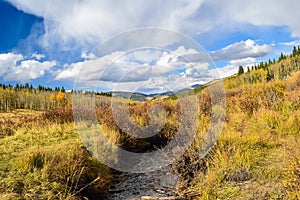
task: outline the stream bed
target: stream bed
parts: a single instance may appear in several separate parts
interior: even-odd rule
[[[141,173],[137,173],[117,172],[115,181],[108,194],[106,198],[108,200],[140,200],[142,196],[165,197],[176,196],[176,188],[178,181],[178,177],[173,171],[171,165],[164,168],[156,171]]]

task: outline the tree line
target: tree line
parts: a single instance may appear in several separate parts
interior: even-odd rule
[[[238,74],[237,72],[238,79],[229,78],[226,80],[228,88],[236,87],[242,83],[254,84],[260,82],[266,82],[274,80],[281,80],[289,76],[294,71],[300,70],[300,46],[294,46],[292,51],[290,55],[284,55],[282,52],[276,61],[276,59],[272,59],[274,60],[269,59],[268,62],[261,62],[257,64],[251,66],[247,66],[247,71],[244,71],[245,67],[240,65],[238,69]]]
[[[58,107],[63,107],[71,105],[71,95],[62,87],[56,87],[53,89],[49,87],[46,87],[39,85],[35,88],[27,83],[23,85],[21,84],[17,84],[13,86],[9,84],[0,84],[0,111],[9,112],[15,109],[24,109],[41,110],[45,110],[52,109]]]
[[[24,84],[17,84],[14,86],[10,84],[0,84],[0,112],[9,112],[15,109],[27,109],[44,111],[53,109],[58,108],[68,107],[72,106],[72,94],[81,94],[77,96],[79,99],[87,96],[94,95],[100,97],[100,96],[107,97],[111,97],[113,93],[109,92],[102,92],[88,91],[76,90],[66,91],[64,87],[55,87],[54,89],[49,87],[45,87],[41,85],[34,87],[28,83]],[[98,98],[96,98],[96,99],[98,103]]]

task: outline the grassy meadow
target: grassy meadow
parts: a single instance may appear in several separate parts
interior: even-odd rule
[[[1,131],[0,150],[1,154],[0,169],[0,199],[80,199],[79,196],[86,196],[88,194],[97,195],[101,197],[105,192],[111,179],[110,170],[105,166],[100,163],[89,154],[82,145],[72,123],[59,123],[47,120],[40,111],[18,110],[11,113],[1,113]]]

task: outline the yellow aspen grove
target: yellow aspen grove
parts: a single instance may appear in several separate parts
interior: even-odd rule
[[[57,95],[57,100],[60,106],[64,106],[66,103],[65,93],[61,92],[60,91]]]
[[[51,101],[50,107],[52,108],[56,106],[56,95],[53,93],[51,93],[50,96],[50,103]]]
[[[57,100],[60,101],[65,99],[65,94],[61,92],[60,91],[57,95]]]
[[[52,93],[50,95],[50,100],[52,101],[56,101],[56,95]]]

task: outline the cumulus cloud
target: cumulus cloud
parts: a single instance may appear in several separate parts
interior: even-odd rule
[[[188,65],[195,62],[199,63],[202,62],[204,63],[209,62],[207,58],[208,56],[208,54],[203,52],[198,52],[197,50],[193,49],[187,49],[183,46],[179,46],[178,48],[173,51],[169,52],[164,52],[160,58],[156,63],[158,65],[166,66],[170,66],[177,69],[187,68],[191,67]],[[197,60],[196,60],[190,55],[195,55],[197,58]],[[205,59],[202,58],[205,57]]]
[[[72,63],[70,64],[66,64],[63,69],[58,70],[56,73],[55,79],[57,80],[66,79],[70,79],[72,80],[77,79],[77,81],[95,81],[99,80],[99,79],[108,67],[112,64],[114,59],[124,55],[124,52],[115,52],[111,54],[103,56],[104,57],[89,59],[84,61]]]
[[[206,53],[204,52],[186,51],[186,54],[183,54],[183,58],[193,63],[199,63],[212,62],[238,60],[250,58],[256,58],[263,57],[269,54],[273,49],[272,50],[272,45],[262,44],[263,45],[256,44],[256,42],[252,40],[248,39],[249,40],[237,42],[229,45],[219,50]]]
[[[56,67],[56,62],[54,61],[48,61],[40,62],[39,60],[29,59],[24,59],[24,56],[20,54],[8,53],[6,54],[0,54],[0,75],[3,79],[5,81],[17,81],[22,82],[22,83],[31,81],[33,79],[39,78],[43,76],[44,76],[47,71],[49,72],[55,65]]]
[[[90,60],[86,60],[81,62],[73,63],[65,66],[65,68],[58,71],[56,75],[56,80],[67,79],[76,80],[80,82],[95,81],[120,82],[129,82],[144,81],[149,79],[153,75],[159,75],[164,74],[169,72],[169,69],[166,69],[162,66],[152,66],[142,61],[138,61],[130,56],[134,60],[128,60],[126,52],[114,52],[114,53],[98,58],[94,58]]]
[[[179,73],[187,69],[192,68],[195,70],[203,70],[208,68],[208,63],[196,63],[183,59],[184,56],[191,54],[197,53],[197,51],[193,49],[185,49],[182,45],[173,51],[169,52],[162,50],[148,49],[135,51],[127,53],[122,51],[116,52],[97,58],[96,59],[94,54],[91,56],[84,53],[81,55],[86,58],[92,58],[81,62],[74,63],[67,65],[62,69],[57,72],[56,77],[57,80],[64,79],[73,79],[77,78],[78,81],[98,81],[96,80],[115,82],[128,82],[145,81],[154,76],[166,76],[175,73]],[[78,74],[79,70],[81,74]]]
[[[264,56],[272,50],[271,46],[264,44],[260,45],[251,40],[247,40],[232,44],[224,48],[210,53],[200,52],[194,49],[180,46],[169,52],[163,50],[147,49],[140,49],[127,53],[122,51],[116,52],[96,58],[94,54],[88,55],[82,52],[82,56],[88,60],[67,65],[56,73],[56,80],[68,79],[94,86],[100,83],[101,85],[111,89],[117,86],[123,89],[133,88],[144,85],[143,89],[149,91],[151,85],[153,90],[170,88],[177,89],[187,88],[194,84],[203,84],[213,80],[221,78],[235,74],[239,65],[248,66],[257,63],[257,58]],[[228,63],[224,68],[215,69],[212,59],[219,61],[222,60]]]
[[[6,54],[0,54],[0,76],[3,76],[6,72],[10,70],[10,67],[15,66],[19,60],[23,59],[23,56],[19,54],[8,53]]]
[[[206,79],[208,75],[206,72],[207,72],[207,70],[203,71],[205,70],[200,70],[195,67],[191,68],[186,69],[184,73],[185,77],[193,78],[201,80],[202,79]]]
[[[251,57],[254,58],[263,57],[269,54],[272,50],[272,46],[270,45],[262,44],[264,45],[259,45],[255,43],[255,41],[249,39],[245,41],[237,42],[219,50],[211,52],[212,59],[216,61],[227,60],[227,61],[232,60],[242,59]]]
[[[87,52],[82,52],[81,54],[81,58],[88,59],[96,59],[97,58],[93,53],[87,54]]]
[[[198,53],[200,53],[194,49],[187,49],[182,46],[180,46],[173,51],[153,50],[148,49],[135,51],[128,53],[120,51],[97,58],[88,59],[84,61],[67,65],[56,73],[56,80],[67,79],[74,80],[78,83],[83,83],[85,87],[95,87],[100,86],[109,90],[118,90],[131,91],[139,87],[138,91],[152,93],[158,92],[173,91],[175,92],[184,88],[188,88],[195,84],[203,84],[217,78],[220,78],[216,72],[213,76],[209,73],[210,64],[202,62],[190,62],[182,58],[188,55]],[[86,55],[83,57],[90,57]]]

